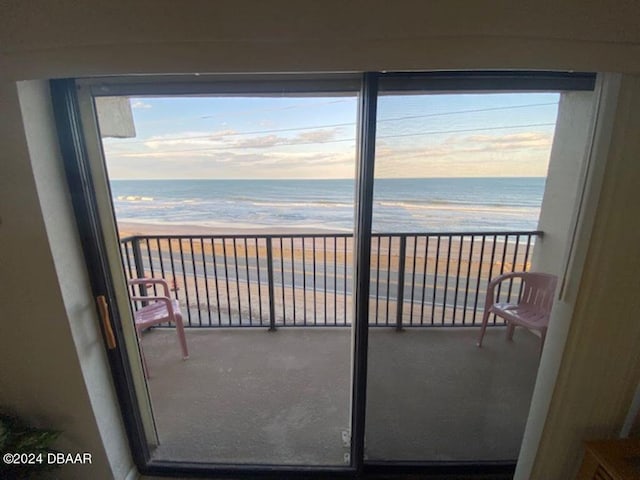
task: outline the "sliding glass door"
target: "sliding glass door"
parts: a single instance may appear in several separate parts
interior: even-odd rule
[[[117,230],[118,254],[111,267],[129,298],[121,298],[123,329],[131,346],[131,354],[139,363],[139,396],[146,399],[153,432],[148,445],[152,461],[349,467],[350,463],[350,432],[353,227],[358,95],[358,80],[329,83],[209,83],[206,93],[174,92],[170,85],[120,86],[87,96],[86,123],[96,122],[102,155],[94,160],[95,178],[106,181],[95,188],[104,193],[103,208]]]
[[[482,349],[477,347],[489,280],[505,273],[529,270],[532,253],[540,233],[536,231],[556,120],[559,93],[501,92],[476,93],[394,89],[395,83],[381,80],[378,106],[371,253],[366,458],[371,461],[478,462],[517,460],[539,362],[540,338],[526,330],[518,331],[513,341],[505,341],[504,319],[491,316]],[[522,291],[520,281],[511,279],[498,287],[497,301],[516,303]]]
[[[355,474],[377,465],[409,462],[415,465],[515,464],[524,431],[543,338],[520,328],[511,340],[503,319],[485,313],[492,302],[517,303],[523,296],[523,283],[512,277],[490,289],[490,281],[506,273],[529,271],[543,232],[537,231],[561,89],[593,89],[593,76],[580,74],[432,73],[367,75],[131,78],[53,82],[55,102],[74,201],[96,295],[110,307],[111,317],[101,308],[111,362],[138,466],[146,473],[230,472]],[[483,324],[487,326],[482,348],[477,347]]]

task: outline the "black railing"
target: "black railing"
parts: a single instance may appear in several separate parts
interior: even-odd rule
[[[161,277],[166,279],[181,305],[188,327],[233,327],[250,326],[275,328],[286,326],[351,326],[351,307],[352,234],[292,234],[281,235],[132,236],[121,239],[121,251],[126,275],[130,278]],[[538,231],[515,232],[379,233],[372,235],[370,317],[370,326],[411,327],[475,325],[480,321],[487,281],[501,273],[527,270],[535,239],[543,234]],[[497,291],[500,301],[512,301],[520,295],[520,285],[516,279]]]

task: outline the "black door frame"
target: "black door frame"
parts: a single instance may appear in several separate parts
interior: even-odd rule
[[[354,279],[353,371],[351,408],[352,418],[351,466],[344,467],[265,465],[229,465],[188,462],[153,461],[147,445],[127,352],[124,346],[121,316],[117,309],[113,279],[108,264],[106,245],[99,219],[97,203],[81,120],[76,81],[72,79],[52,80],[50,86],[61,151],[92,290],[95,296],[104,295],[111,308],[114,332],[118,347],[107,352],[133,458],[141,474],[149,475],[208,477],[310,477],[317,478],[360,477],[378,473],[403,474],[408,473],[506,475],[513,473],[515,462],[364,462],[366,408],[368,325],[371,231],[375,153],[377,100],[380,82],[393,91],[537,91],[594,90],[595,74],[584,73],[520,71],[486,71],[478,72],[365,73],[359,77],[360,88],[358,125],[354,247],[355,252]],[[164,77],[126,77],[96,82],[96,90],[102,95],[116,95],[124,89],[130,94],[147,93],[151,85],[160,81],[169,87],[167,93],[211,93],[206,77],[177,77],[170,82]],[[310,84],[325,85],[326,91],[335,91],[334,79],[337,83],[353,80],[355,76],[348,74],[315,79],[313,75],[275,76],[251,76],[251,83],[263,86],[265,96],[273,92],[273,86],[288,80],[289,89],[308,89]],[[237,91],[236,82],[244,76],[227,77],[217,84],[217,90],[228,88],[230,92]]]

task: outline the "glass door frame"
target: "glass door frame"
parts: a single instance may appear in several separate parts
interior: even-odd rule
[[[354,311],[352,330],[351,428],[350,465],[343,467],[217,464],[188,462],[152,461],[135,385],[136,380],[126,348],[106,349],[133,457],[141,475],[204,476],[262,476],[353,477],[371,472],[406,473],[413,472],[498,474],[512,472],[515,464],[478,463],[452,464],[417,462],[364,462],[364,447],[366,402],[370,259],[378,84],[381,79],[395,91],[451,91],[460,92],[593,90],[596,74],[584,73],[521,71],[517,72],[502,71],[462,72],[379,73],[318,75],[310,74],[282,75],[228,75],[213,77],[204,75],[119,77],[81,80],[70,79],[52,80],[50,86],[61,151],[91,284],[95,296],[104,295],[110,307],[116,344],[124,345],[125,334],[122,325],[122,316],[117,307],[116,281],[109,267],[109,246],[103,235],[101,215],[92,176],[90,150],[83,124],[78,88],[89,88],[94,96],[150,94],[166,95],[237,94],[245,87],[251,94],[275,95],[285,84],[288,91],[321,93],[344,91],[344,85],[352,85],[351,91],[359,91],[358,136],[357,141],[353,284],[352,307]]]
[[[72,198],[94,295],[105,297],[110,308],[116,347],[107,351],[135,463],[141,473],[151,475],[212,475],[219,476],[268,474],[278,476],[300,474],[336,476],[351,475],[356,472],[354,446],[351,441],[349,458],[350,464],[345,466],[244,464],[185,462],[152,459],[149,445],[156,436],[149,395],[145,385],[131,321],[123,272],[118,250],[111,245],[116,237],[116,224],[113,210],[106,199],[111,197],[104,160],[94,98],[108,96],[253,96],[277,97],[285,93],[289,95],[314,96],[344,94],[354,97],[360,94],[362,82],[360,74],[333,74],[329,75],[257,75],[130,77],[56,80],[51,82],[52,97],[59,130],[59,138]],[[355,426],[352,402],[358,397],[352,393],[348,408],[352,431],[363,430],[363,426]],[[353,322],[352,330],[357,329],[358,322]],[[351,358],[351,372],[356,362]],[[357,138],[367,137],[358,132]]]
[[[366,404],[361,408],[363,429],[362,437],[354,437],[362,457],[358,472],[381,474],[419,473],[466,475],[470,474],[491,475],[512,475],[515,470],[516,461],[413,461],[391,460],[364,460],[366,409],[369,324],[367,320],[369,315],[370,261],[373,210],[377,108],[378,94],[406,94],[411,92],[430,93],[505,93],[528,92],[591,91],[595,88],[596,75],[591,73],[528,71],[439,71],[433,72],[368,72],[363,75],[363,96],[365,103],[359,131],[372,136],[368,139],[362,139],[359,143],[362,152],[358,155],[359,183],[357,193],[361,210],[357,212],[356,223],[359,229],[357,239],[362,245],[357,254],[358,281],[356,292],[356,303],[359,314],[361,340],[363,351],[358,353],[357,360],[362,361],[364,384],[353,386],[361,401]]]

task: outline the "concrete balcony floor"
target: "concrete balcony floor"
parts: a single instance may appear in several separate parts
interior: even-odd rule
[[[187,329],[190,358],[183,362],[174,330],[160,328],[143,334],[142,343],[150,372],[149,387],[160,443],[153,453],[155,459],[222,463],[344,465],[346,449],[340,434],[349,427],[350,356],[350,330],[345,328],[283,328],[271,333],[262,329],[237,328],[233,329]],[[513,342],[506,341],[504,327],[489,329],[482,349],[475,347],[479,328],[457,328],[408,329],[402,332],[378,328],[370,330],[366,447],[366,457],[371,460],[432,461],[514,460],[518,455],[538,366],[539,337],[518,328]]]

